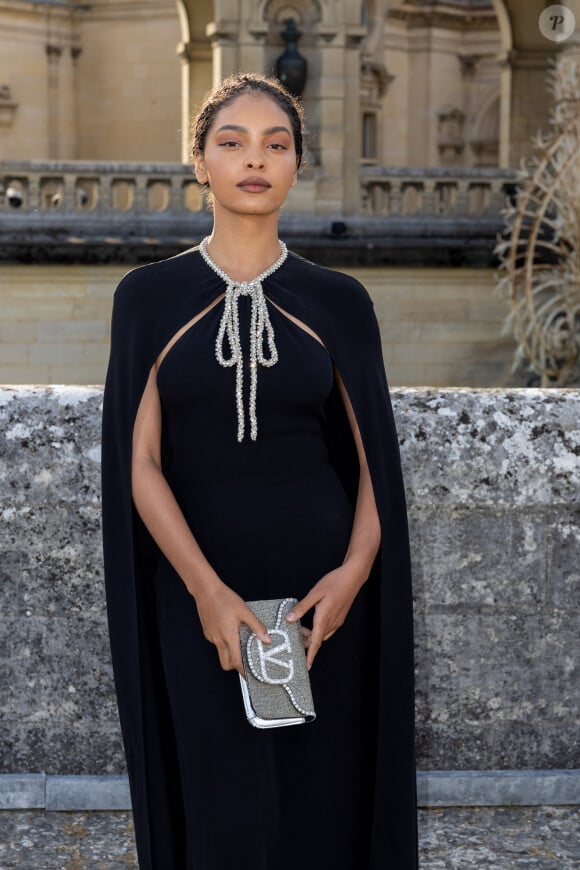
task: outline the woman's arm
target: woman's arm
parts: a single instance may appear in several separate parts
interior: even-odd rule
[[[310,668],[320,647],[343,623],[358,592],[368,578],[381,542],[381,529],[368,465],[360,432],[348,394],[339,373],[334,370],[351,427],[357,450],[360,470],[357,498],[350,541],[342,566],[328,573],[317,582],[304,599],[295,606],[287,617],[290,622],[300,618],[314,606],[313,628],[308,641],[307,663]]]
[[[367,580],[381,543],[381,529],[368,465],[360,432],[349,397],[340,374],[335,372],[353,434],[358,454],[360,472],[357,499],[351,536],[344,564],[348,563],[362,580],[358,588]]]
[[[161,407],[156,382],[156,365],[151,370],[137,413],[133,436],[132,477],[132,493],[135,506],[145,525],[161,550],[184,582],[189,592],[195,599],[205,637],[217,647],[222,668],[226,670],[236,669],[243,674],[239,634],[239,626],[243,621],[266,643],[271,642],[264,625],[259,621],[241,598],[223,582],[203,554],[182,513],[162,471],[161,462]]]

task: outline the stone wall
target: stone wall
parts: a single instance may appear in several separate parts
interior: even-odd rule
[[[373,298],[382,333],[384,354],[390,381],[394,385],[472,386],[477,387],[504,386],[512,384],[511,366],[515,343],[511,336],[502,335],[502,324],[508,310],[505,302],[494,293],[494,274],[491,269],[390,267],[346,269],[364,284]],[[109,338],[109,324],[114,288],[129,266],[121,264],[56,265],[1,264],[0,269],[2,320],[0,327],[0,383],[17,384],[102,383],[105,375]]]
[[[577,677],[577,622],[580,569],[580,391],[414,390],[393,390],[408,495],[414,574],[417,662],[418,767],[424,770],[550,768],[579,768],[573,685]],[[0,704],[0,773],[117,774],[124,771],[108,648],[99,534],[99,444],[101,389],[37,387],[0,389],[0,552],[0,656],[2,660]]]

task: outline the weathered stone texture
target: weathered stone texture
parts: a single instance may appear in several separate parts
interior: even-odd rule
[[[580,569],[580,391],[480,391],[393,390],[407,488],[413,559],[417,661],[417,728],[418,766],[422,769],[578,768],[575,686],[577,679],[577,622]],[[6,388],[0,391],[0,509],[1,513],[0,684],[0,772],[121,773],[124,768],[108,650],[99,529],[99,446],[102,393],[99,389],[67,388]]]
[[[578,764],[576,740],[577,618],[580,560],[580,428],[580,394],[576,391],[463,391],[399,391],[395,395],[405,477],[407,483],[413,557],[417,650],[418,758],[421,767],[572,767]]]
[[[471,807],[419,810],[418,817],[420,867],[424,870],[466,870],[472,868],[491,870],[571,870],[580,860],[577,832],[580,819],[577,807]],[[39,856],[42,855],[42,870],[137,870],[132,817],[128,812],[11,812],[0,813],[0,865],[3,870],[39,870]]]
[[[2,518],[0,580],[1,588],[0,611],[0,719],[1,771],[68,771],[78,773],[109,773],[124,769],[106,634],[100,530],[100,420],[102,396],[101,390],[68,388],[50,389],[24,389],[0,391],[0,509]]]

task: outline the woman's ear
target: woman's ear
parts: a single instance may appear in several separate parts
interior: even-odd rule
[[[194,155],[194,170],[197,181],[201,184],[205,184],[208,180],[203,155],[204,154],[200,152],[196,152]]]
[[[298,177],[298,172],[297,170],[294,174],[294,176],[290,186],[293,187],[297,184],[297,179],[298,181],[297,175]]]

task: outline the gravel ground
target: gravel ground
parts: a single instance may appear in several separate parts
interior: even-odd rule
[[[484,808],[448,808],[421,810],[419,816],[421,870],[464,870],[469,867],[487,870],[515,870],[520,867],[541,870],[572,870],[580,867],[580,809],[576,807],[488,807]],[[136,870],[137,866],[133,842],[132,816],[126,812],[80,812],[2,811],[0,815],[0,870],[109,870]]]

